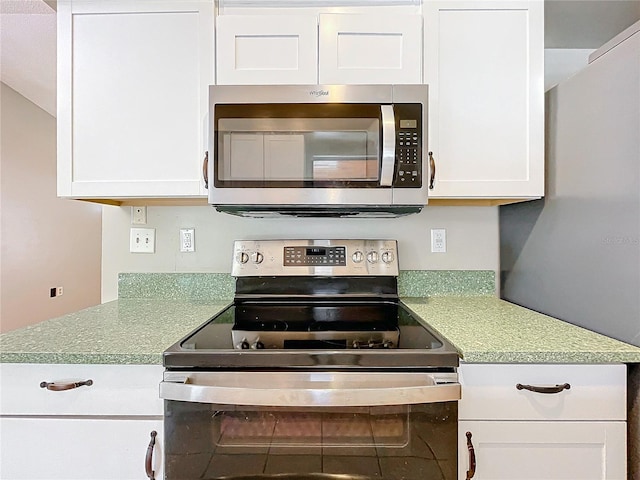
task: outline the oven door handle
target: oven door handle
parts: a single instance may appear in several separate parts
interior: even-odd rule
[[[335,407],[401,405],[456,401],[461,398],[461,388],[457,380],[457,374],[406,373],[304,372],[192,372],[186,373],[166,372],[164,381],[160,385],[160,397],[169,400],[214,404],[284,407],[314,406]]]
[[[381,105],[382,135],[382,150],[381,163],[380,186],[392,186],[395,162],[395,148],[396,144],[395,117],[393,105]]]

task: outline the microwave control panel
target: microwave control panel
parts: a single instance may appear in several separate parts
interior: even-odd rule
[[[393,184],[394,187],[420,188],[422,184],[422,141],[423,137],[422,132],[422,106],[418,104],[395,104],[394,109],[396,117],[396,166]]]

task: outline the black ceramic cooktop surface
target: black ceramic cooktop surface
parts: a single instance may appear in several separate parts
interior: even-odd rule
[[[236,369],[362,369],[427,369],[458,366],[458,353],[451,345],[430,329],[426,323],[407,308],[402,302],[389,300],[371,301],[356,300],[336,301],[236,301],[165,351],[163,364],[169,369],[229,370]],[[335,332],[336,338],[341,338],[341,332],[358,331],[397,331],[399,335],[392,348],[353,349],[345,342],[313,343],[313,348],[284,348],[240,349],[232,339],[234,330],[264,332],[278,335],[290,332]]]

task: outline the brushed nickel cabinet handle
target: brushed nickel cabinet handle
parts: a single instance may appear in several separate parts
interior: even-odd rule
[[[85,381],[75,382],[60,383],[54,382],[44,382],[44,381],[40,383],[40,387],[52,391],[61,391],[74,389],[83,386],[89,386],[93,385],[93,380],[89,379]]]
[[[146,476],[151,480],[155,480],[155,472],[152,467],[153,452],[156,441],[157,432],[155,430],[150,432],[150,436],[151,438],[149,444],[147,448],[145,459],[145,468]]]
[[[470,480],[474,477],[476,468],[476,462],[475,451],[474,447],[472,443],[472,432],[466,432],[467,444],[468,451],[469,457],[469,469],[466,473],[466,480]]]
[[[566,383],[561,385],[549,386],[542,386],[524,385],[519,383],[515,385],[517,390],[526,390],[531,391],[536,393],[547,394],[555,394],[571,388],[570,384]]]
[[[436,169],[435,161],[433,156],[433,152],[429,151],[428,154],[430,169],[430,176],[429,189],[433,189],[435,181]]]
[[[202,170],[204,182],[205,189],[208,189],[208,151],[206,151],[205,154],[203,161],[203,165]]]

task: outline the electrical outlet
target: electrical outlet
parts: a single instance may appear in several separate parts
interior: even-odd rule
[[[446,229],[431,229],[431,253],[446,253]]]
[[[130,228],[130,253],[155,253],[155,229],[151,228]]]
[[[50,297],[52,298],[63,295],[64,291],[62,286],[58,287],[54,287],[50,288]]]
[[[180,252],[195,252],[195,228],[180,228]]]
[[[131,209],[131,224],[141,224],[143,225],[147,223],[147,210],[145,206],[132,206]]]

